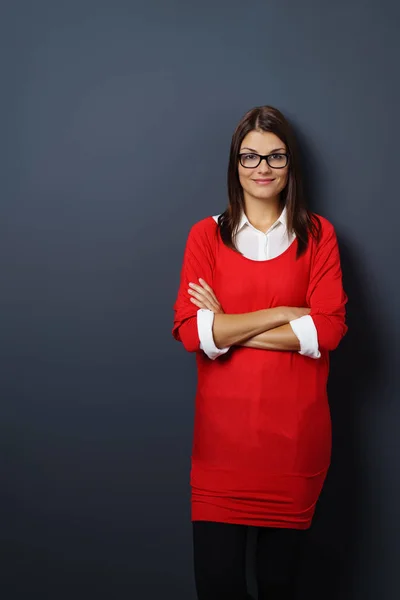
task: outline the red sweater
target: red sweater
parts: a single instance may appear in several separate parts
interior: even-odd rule
[[[309,527],[330,462],[331,444],[331,423],[326,389],[329,367],[329,351],[334,350],[346,332],[345,315],[346,295],[343,290],[338,244],[333,226],[324,217],[319,217],[322,226],[320,242],[310,237],[306,253],[296,259],[297,241],[278,257],[265,261],[253,261],[225,246],[220,238],[218,226],[212,217],[207,217],[191,227],[185,250],[179,290],[174,307],[173,335],[189,352],[196,352],[198,379],[197,385],[191,479],[193,520],[210,520],[255,525],[304,528]],[[236,346],[213,362],[201,351],[197,327],[197,308],[190,300],[188,282],[197,282],[200,276],[213,288],[226,314],[238,314],[278,306],[309,306],[317,331],[321,357],[317,359],[308,358],[296,352],[265,350]]]

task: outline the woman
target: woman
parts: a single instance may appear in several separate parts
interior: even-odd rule
[[[257,527],[256,569],[259,599],[292,599],[296,568],[306,532],[310,526],[330,462],[331,448],[331,423],[326,389],[329,367],[329,352],[335,349],[346,332],[345,315],[346,294],[343,290],[339,252],[334,228],[327,219],[307,211],[303,194],[298,153],[292,129],[282,114],[271,106],[254,108],[242,118],[232,137],[228,174],[229,206],[223,214],[202,219],[191,228],[186,245],[178,294],[174,307],[173,335],[189,352],[196,352],[198,374],[191,476],[195,579],[199,600],[242,600],[246,599],[245,560],[247,526]]]

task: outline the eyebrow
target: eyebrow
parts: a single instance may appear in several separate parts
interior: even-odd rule
[[[285,153],[286,149],[284,148],[279,148],[272,150],[267,154],[271,154],[276,152],[281,151],[283,150]],[[240,150],[249,150],[255,153],[259,154],[260,153],[256,150],[251,148],[245,147]]]

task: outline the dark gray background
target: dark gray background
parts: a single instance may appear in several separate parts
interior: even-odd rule
[[[302,145],[311,207],[334,222],[341,242],[345,283],[350,299],[348,311],[349,334],[333,357],[330,393],[334,431],[333,463],[315,520],[301,580],[301,598],[388,600],[399,598],[400,519],[399,449],[396,443],[400,420],[396,374],[395,340],[398,333],[398,211],[399,4],[394,1],[234,1],[174,2],[2,0],[1,9],[1,296],[1,440],[4,460],[1,469],[1,585],[8,586],[4,599],[178,598],[194,600],[188,479],[196,363],[171,336],[172,312],[186,236],[191,225],[203,217],[223,211],[226,205],[226,171],[231,133],[244,112],[256,105],[273,104],[294,122]]]

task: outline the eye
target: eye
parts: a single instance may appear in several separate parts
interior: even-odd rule
[[[244,159],[253,160],[258,158],[258,155],[253,153],[247,153],[242,155]]]
[[[270,157],[274,160],[280,160],[282,161],[286,159],[286,156],[283,154],[277,153],[279,154],[271,154]]]

